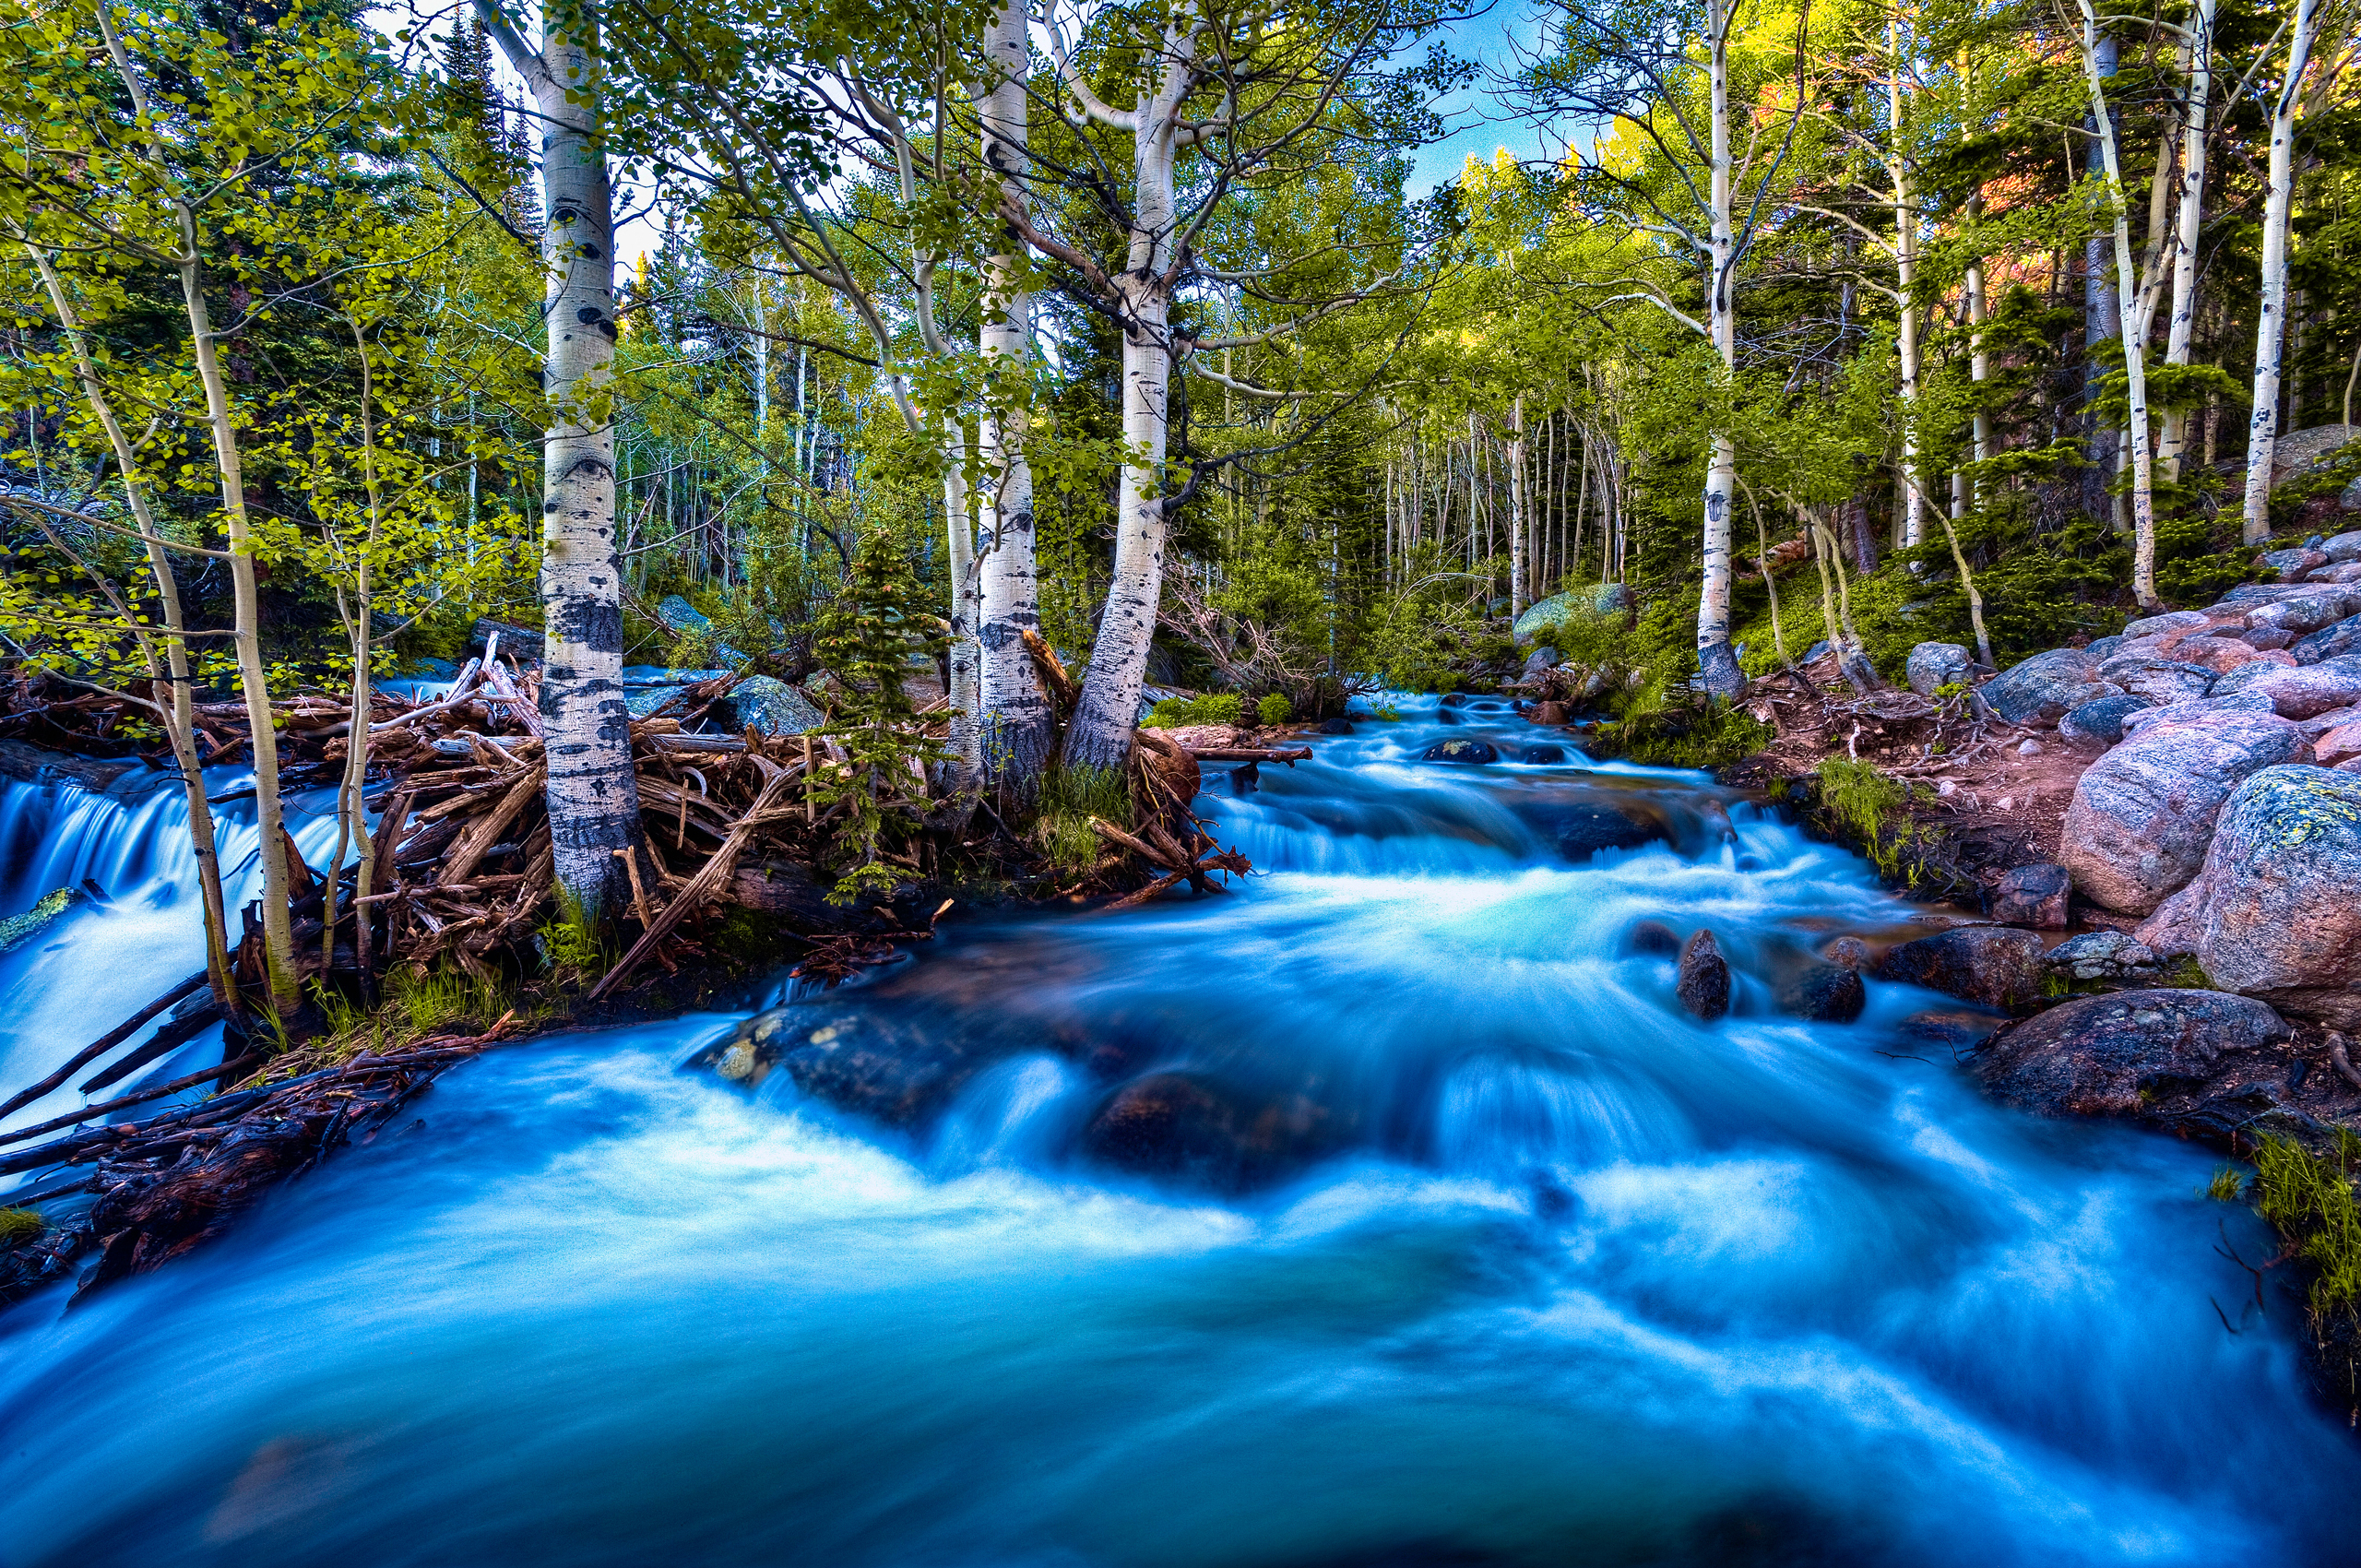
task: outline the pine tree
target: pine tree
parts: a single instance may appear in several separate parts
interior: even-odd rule
[[[846,762],[815,789],[815,798],[832,811],[842,802],[849,814],[836,841],[852,848],[857,857],[829,895],[831,902],[847,905],[865,892],[889,893],[900,878],[884,862],[883,839],[896,817],[916,821],[928,807],[922,769],[948,754],[921,732],[903,681],[914,664],[931,663],[946,643],[927,595],[891,533],[880,528],[861,537],[844,589],[820,618],[815,655],[838,683],[834,722],[821,732],[840,742]]]

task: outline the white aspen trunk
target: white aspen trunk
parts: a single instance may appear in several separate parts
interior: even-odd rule
[[[1508,454],[1511,561],[1510,612],[1512,619],[1525,609],[1528,593],[1527,578],[1528,552],[1525,482],[1525,446],[1522,410],[1524,398],[1520,393],[1512,403]]]
[[[2197,303],[2198,241],[2201,233],[2206,181],[2207,125],[2211,87],[2211,65],[2216,0],[2199,0],[2193,25],[2179,186],[2177,223],[2165,363],[2183,367],[2189,362]],[[2190,411],[2176,408],[2165,416],[2159,459],[2167,481],[2179,481]]]
[[[545,386],[553,422],[544,435],[543,552],[540,581],[545,639],[540,702],[548,765],[546,790],[556,884],[593,922],[629,903],[628,876],[615,850],[640,851],[643,835],[622,683],[621,565],[615,540],[615,476],[611,366],[615,340],[611,189],[598,136],[600,63],[594,12],[575,12],[578,40],[556,30],[557,12],[545,18],[541,49],[535,53],[486,0],[477,0],[477,11],[532,92],[542,125],[548,283]]]
[[[258,589],[235,424],[204,291],[200,233],[195,209],[174,185],[171,161],[160,137],[151,132],[149,145],[157,175],[170,192],[181,248],[176,264],[220,481],[233,601],[233,643],[249,723],[257,796],[258,859],[264,880],[262,906],[267,997],[273,1012],[283,1016],[301,1005],[300,980],[295,969],[290,904],[290,869],[279,779],[275,722],[259,642]],[[149,113],[146,91],[103,5],[96,12],[112,60],[142,119]]]
[[[214,1000],[226,1008],[235,1004],[236,994],[214,821],[209,809],[196,742],[190,667],[184,636],[185,618],[177,583],[136,456],[100,379],[77,315],[46,254],[28,244],[71,350],[87,401],[104,430],[124,481],[128,506],[142,540],[158,592],[164,626],[161,670],[148,636],[134,634],[148,655],[149,671],[167,677],[151,683],[151,691],[184,783],[205,924],[208,984]]]
[[[2107,516],[2111,527],[2119,526],[2118,508],[2108,492],[2108,480],[2116,463],[2115,431],[2099,423],[2096,408],[2102,372],[2097,345],[2119,331],[2120,307],[2115,293],[2108,237],[2104,230],[2093,230],[2084,245],[2084,334],[2086,353],[2083,415],[2088,464],[2083,475],[2083,501],[2086,513],[2094,517]],[[2119,53],[2114,37],[2103,34],[2096,40],[2092,68],[2103,83],[2117,75]],[[2085,176],[2104,176],[2105,165],[2097,124],[2094,123],[2085,160]]]
[[[994,487],[984,513],[990,535],[982,563],[981,606],[977,624],[981,665],[978,710],[982,777],[1003,795],[1029,800],[1056,744],[1056,715],[1022,637],[1040,626],[1032,478],[1024,450],[1025,417],[1017,407],[987,406],[979,429],[980,457]],[[985,42],[993,80],[982,108],[985,162],[1003,175],[1004,195],[1021,202],[1027,142],[1028,10],[1023,0],[1009,0],[995,19]],[[1020,242],[1011,233],[986,264],[985,301],[979,335],[981,353],[1019,381],[1029,373],[1030,300],[1016,285],[1023,258]]]
[[[2124,442],[2132,476],[2131,508],[2134,538],[2133,594],[2141,607],[2155,606],[2153,464],[2144,368],[2144,327],[2117,140],[2106,96],[2098,45],[2099,23],[2092,0],[2080,0],[2083,24],[2082,53],[2087,82],[2113,212],[2112,232],[2119,333],[2125,362],[2129,407]]]
[[[1925,501],[1918,468],[1918,411],[1921,374],[1918,310],[1913,298],[1918,240],[1904,138],[1904,57],[1899,18],[1888,21],[1892,69],[1889,78],[1890,117],[1888,160],[1892,186],[1899,318],[1897,340],[1902,426],[1901,464],[1904,473],[1903,545],[1913,548],[1923,542]]]
[[[2272,113],[2266,204],[2261,234],[2260,295],[2242,528],[2243,541],[2260,544],[2270,534],[2268,509],[2275,449],[2287,302],[2287,241],[2293,185],[2293,140],[2296,118],[2319,9],[2319,0],[2299,0],[2288,46],[2287,65]]]
[[[1175,170],[1180,101],[1189,79],[1180,23],[1176,22],[1166,36],[1167,61],[1151,89],[1139,94],[1133,132],[1134,196],[1126,269],[1117,279],[1124,334],[1121,369],[1125,462],[1121,474],[1113,572],[1086,677],[1062,754],[1068,766],[1120,767],[1129,755],[1159,600],[1169,518],[1163,486],[1168,432],[1168,396],[1171,362],[1169,321],[1172,239],[1176,211]]]
[[[949,707],[947,744],[955,785],[965,788],[979,777],[982,764],[979,719],[979,646],[975,638],[980,616],[979,564],[977,560],[972,502],[966,474],[966,433],[955,409],[944,410],[941,420],[944,466],[943,486],[952,616],[946,660],[949,682],[946,696]]]
[[[1703,568],[1697,636],[1701,678],[1707,692],[1726,699],[1743,690],[1748,682],[1729,647],[1733,575],[1731,554],[1735,480],[1735,445],[1726,430],[1712,434],[1711,457],[1703,492]],[[1729,0],[1709,0],[1707,14],[1711,102],[1709,277],[1706,281],[1710,337],[1726,374],[1735,370],[1735,318],[1731,287],[1735,241],[1731,211],[1733,177],[1728,97],[1728,36],[1733,19]]]

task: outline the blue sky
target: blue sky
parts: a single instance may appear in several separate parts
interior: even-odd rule
[[[1476,61],[1486,72],[1476,84],[1450,96],[1439,107],[1451,131],[1447,137],[1415,152],[1409,194],[1417,197],[1457,175],[1470,155],[1489,160],[1501,146],[1521,159],[1542,155],[1537,127],[1509,116],[1487,77],[1514,71],[1516,55],[1513,41],[1531,42],[1537,35],[1536,18],[1527,0],[1499,0],[1487,13],[1443,30],[1442,37],[1454,55]]]

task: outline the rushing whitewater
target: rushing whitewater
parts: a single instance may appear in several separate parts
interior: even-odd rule
[[[1855,1025],[1802,1024],[1775,1011],[1773,979],[1837,932],[1892,931],[1908,917],[1860,864],[1685,775],[1561,761],[1455,767],[1414,760],[1441,738],[1489,738],[1513,760],[1539,737],[1506,714],[1418,706],[1239,794],[1217,774],[1202,806],[1264,873],[1233,896],[1117,916],[974,919],[872,985],[810,1003],[861,1010],[896,1039],[988,1042],[941,1101],[891,1124],[806,1099],[783,1072],[751,1095],[680,1065],[738,1022],[717,1015],[500,1051],[450,1074],[395,1127],[274,1197],[224,1241],[65,1313],[55,1291],[0,1320],[0,1563],[29,1564],[776,1564],[1113,1565],[2338,1563],[2361,1450],[2301,1389],[2296,1305],[2239,1265],[2273,1250],[2250,1215],[2200,1195],[2217,1160],[2163,1137],[2028,1119],[1983,1103],[1908,1016],[1944,1000],[1882,985]],[[20,787],[0,802],[13,902],[91,873],[113,895],[0,963],[6,1081],[24,1082],[196,965],[195,910],[162,798],[127,804]],[[1317,1112],[1311,1153],[1243,1184],[1119,1171],[1092,1158],[1087,1128],[1122,1083],[1161,1071]],[[1673,1003],[1671,964],[1627,945],[1638,921],[1713,929],[1738,972],[1733,1016],[1701,1027]],[[1665,837],[1569,864],[1561,825],[1604,801]]]

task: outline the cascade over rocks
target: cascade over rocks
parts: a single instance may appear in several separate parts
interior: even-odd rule
[[[2062,860],[2084,897],[2117,912],[2145,915],[2198,873],[2223,803],[2241,780],[2266,766],[2310,760],[2311,747],[2296,726],[2274,716],[2236,712],[2198,714],[2186,719],[2149,722],[2082,773],[2064,821]]]
[[[1976,1060],[1972,1070],[1988,1092],[2004,1102],[2044,1115],[2138,1116],[2159,1089],[2207,1079],[2226,1056],[2289,1039],[2292,1031],[2276,1012],[2261,1001],[2209,991],[2144,989],[2069,1002],[2006,1028]]]
[[[2046,997],[2048,976],[2044,939],[2033,932],[2000,926],[1973,926],[1957,928],[1900,944],[1888,952],[1876,967],[1880,979],[1919,986],[2012,1013],[2024,1013],[2040,1005]]]

